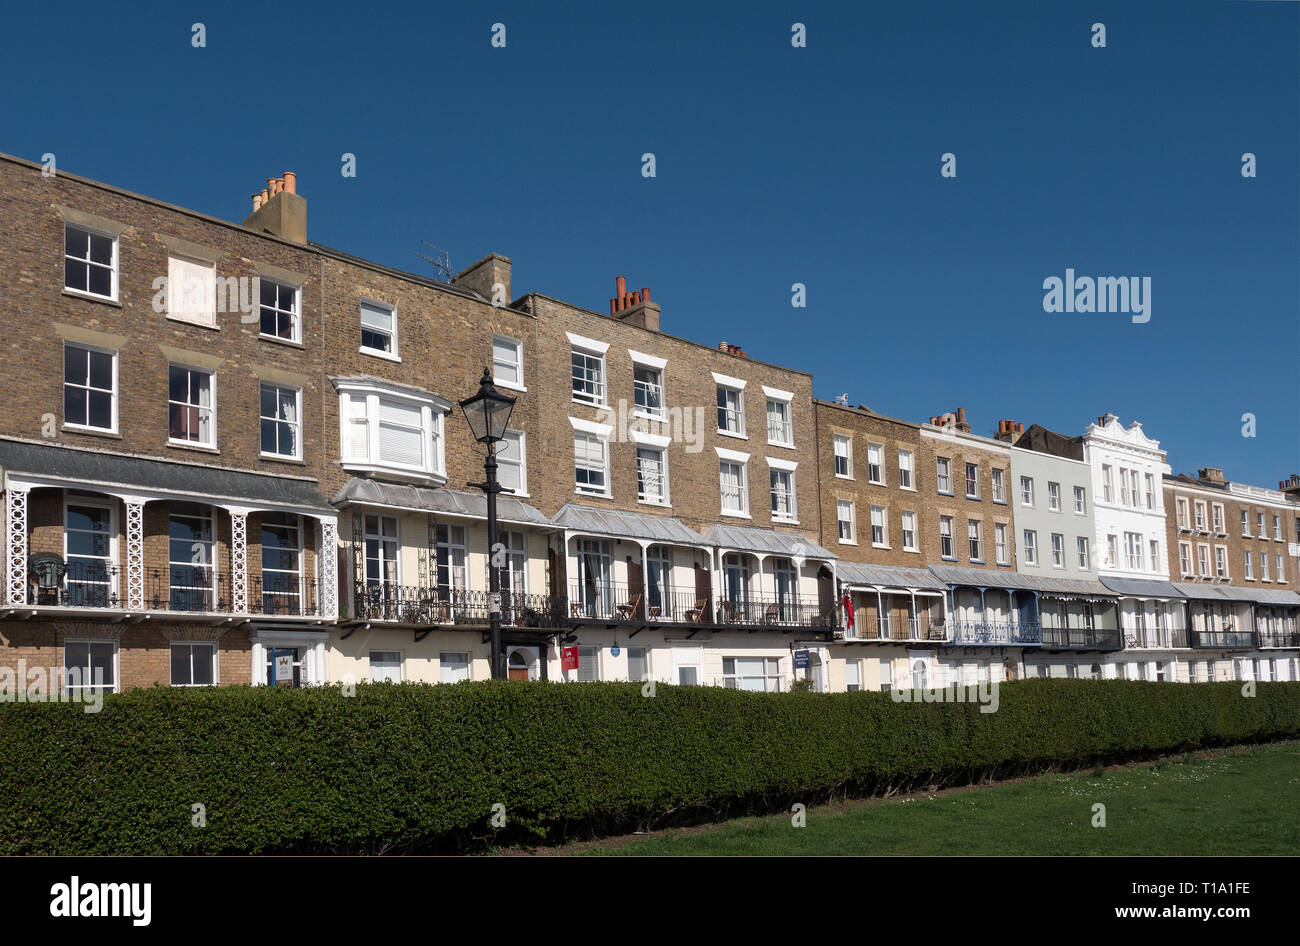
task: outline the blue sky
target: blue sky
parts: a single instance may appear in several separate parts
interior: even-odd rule
[[[0,41],[0,150],[34,160],[52,151],[63,169],[238,222],[265,178],[296,170],[313,240],[425,275],[421,239],[447,249],[457,270],[493,250],[513,258],[515,295],[533,289],[605,312],[616,274],[652,289],[668,332],[712,344],[724,338],[758,358],[814,372],[816,392],[915,421],[964,406],[976,432],[990,433],[1004,416],[1074,434],[1106,410],[1162,441],[1176,472],[1221,465],[1230,478],[1270,486],[1300,468],[1300,3],[905,3],[847,8],[827,3],[674,4],[522,3],[108,5],[72,3],[13,6]],[[1078,275],[1151,277],[1151,321],[1135,325],[1126,314],[1044,313],[1042,281],[1071,267]],[[807,309],[790,308],[792,283],[807,285]],[[956,179],[940,178],[940,155],[956,154]],[[1256,154],[1258,177],[1241,177],[1241,154]],[[357,155],[356,179],[339,174],[343,152]],[[790,46],[793,22],[806,24],[807,48]],[[1090,45],[1092,23],[1106,24],[1106,49]],[[205,23],[207,48],[191,47],[193,22]],[[656,178],[641,177],[642,153],[656,154]],[[506,48],[490,46],[494,22],[506,24]],[[1242,414],[1256,415],[1257,437],[1242,437]]]

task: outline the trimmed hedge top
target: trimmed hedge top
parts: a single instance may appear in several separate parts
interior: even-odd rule
[[[641,684],[484,682],[455,684],[360,684],[349,697],[339,688],[152,688],[107,696],[102,712],[88,715],[76,704],[0,704],[0,854],[381,853],[465,849],[513,839],[558,840],[649,825],[774,810],[839,794],[859,795],[1137,759],[1175,752],[1300,735],[1300,683],[1258,683],[1249,698],[1240,683],[1164,684],[1127,681],[1032,679],[1002,685],[997,713],[981,713],[976,703],[897,703],[889,693],[751,693],[717,688],[656,685],[653,697],[643,696]],[[504,806],[505,828],[493,824],[494,806]]]

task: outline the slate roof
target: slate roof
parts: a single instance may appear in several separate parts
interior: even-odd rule
[[[325,502],[316,479],[231,470],[197,463],[141,457],[0,438],[0,467],[5,474],[63,483],[70,488],[108,486],[227,500],[253,505],[265,505],[333,511]]]

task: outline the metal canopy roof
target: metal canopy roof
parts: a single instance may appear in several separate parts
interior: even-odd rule
[[[706,545],[704,537],[687,527],[677,518],[619,510],[588,507],[568,503],[550,521],[552,525],[571,531],[638,539],[660,543],[700,546]]]
[[[1119,595],[1143,598],[1161,598],[1176,599],[1185,597],[1172,582],[1165,581],[1101,576],[1100,580],[1103,585]]]
[[[726,524],[717,524],[705,536],[708,543],[727,550],[745,551],[784,556],[809,558],[828,561],[836,560],[837,556],[817,543],[806,535],[743,527]]]
[[[1215,585],[1188,583],[1173,583],[1186,597],[1198,600],[1243,602],[1287,606],[1300,606],[1300,595],[1288,590],[1259,588],[1249,588],[1226,585]]]
[[[836,564],[836,575],[843,584],[908,589],[946,590],[947,585],[925,569],[919,569],[841,561]]]
[[[933,565],[928,568],[935,576],[948,585],[1001,588],[1006,589],[1037,590],[1036,579],[1008,570],[978,569],[942,565]]]
[[[481,493],[389,483],[360,477],[349,480],[332,501],[337,507],[347,504],[372,504],[483,520],[487,517],[486,495]],[[537,508],[505,494],[498,496],[498,519],[503,522],[544,527],[550,526],[550,522]]]
[[[324,502],[318,482],[314,479],[247,472],[179,461],[122,455],[46,444],[0,439],[0,467],[6,476],[60,482],[70,488],[94,489],[103,486],[222,499],[248,505],[269,504],[276,507],[288,507],[333,512]]]
[[[1231,593],[1230,589],[1218,585],[1177,582],[1172,585],[1185,597],[1193,600],[1214,601],[1235,601],[1240,600],[1238,596]]]
[[[1295,607],[1300,606],[1300,594],[1295,592],[1281,589],[1249,588],[1233,588],[1234,592],[1239,596],[1239,600],[1248,600],[1258,604],[1288,606]]]

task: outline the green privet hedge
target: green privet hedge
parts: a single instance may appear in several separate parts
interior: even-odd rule
[[[647,698],[639,684],[466,683],[454,685],[362,684],[348,697],[337,686],[302,690],[268,688],[142,689],[108,697],[100,714],[85,714],[77,704],[0,704],[0,854],[376,853],[463,850],[516,840],[551,840],[787,808],[839,795],[860,796],[1152,757],[1160,754],[1300,736],[1300,684],[1258,683],[1254,697],[1243,696],[1242,685],[1036,679],[1001,685],[998,712],[984,714],[975,703],[898,703],[887,692],[758,694],[716,688],[660,686]],[[504,805],[506,828],[492,826],[493,805]]]

